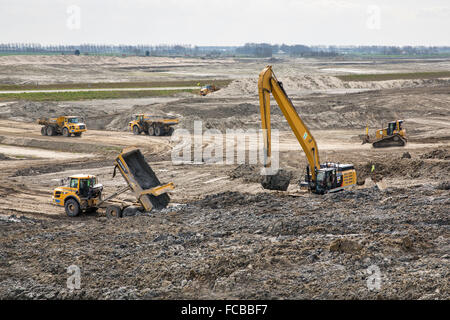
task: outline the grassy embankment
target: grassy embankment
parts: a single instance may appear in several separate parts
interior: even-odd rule
[[[0,91],[29,90],[31,92],[22,93],[23,92],[13,93],[0,93],[0,101],[20,100],[41,101],[70,101],[100,99],[145,98],[143,97],[170,96],[182,92],[197,94],[199,89],[175,89],[178,87],[193,87],[207,83],[212,83],[220,87],[225,87],[233,80],[181,80],[179,81],[139,82],[123,82],[101,83],[70,83],[37,85],[30,84],[20,85],[0,85]],[[90,91],[56,92],[32,92],[34,90],[75,90],[77,89],[112,89],[107,91]],[[157,90],[127,90],[119,91],[113,89],[140,88],[166,88],[168,87],[175,88],[169,90],[165,89]]]

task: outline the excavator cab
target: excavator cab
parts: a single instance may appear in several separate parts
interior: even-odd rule
[[[390,122],[389,124],[388,122],[387,135],[389,136],[393,135],[395,128],[396,130],[397,124],[396,122]]]
[[[327,169],[322,169],[318,170],[316,180],[316,193],[321,194],[323,194],[328,190],[334,189],[336,186],[336,171],[335,169],[325,168]]]

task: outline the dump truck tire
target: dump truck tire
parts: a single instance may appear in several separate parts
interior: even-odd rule
[[[153,126],[149,126],[148,133],[148,134],[152,136],[155,135],[155,131]]]
[[[167,131],[166,135],[168,136],[172,136],[173,132],[174,132],[174,128],[172,127],[170,127]]]
[[[55,127],[49,126],[47,128],[47,135],[50,136],[54,136],[56,133],[55,129],[53,128]]]
[[[106,208],[106,216],[109,218],[117,218],[122,217],[122,211],[120,207],[116,205],[111,205]]]
[[[80,132],[76,133],[74,133],[74,136],[77,137],[81,137],[82,133]]]
[[[68,137],[70,136],[69,130],[65,127],[66,128],[63,128],[62,132],[63,136]]]
[[[46,127],[42,127],[41,130],[41,134],[42,136],[46,136],[47,134],[47,128]]]
[[[131,216],[135,216],[138,211],[139,211],[140,207],[136,206],[130,206],[128,207],[127,207],[123,210],[122,215],[124,217]]]
[[[136,125],[134,126],[133,127],[133,134],[135,135],[139,135],[140,133],[139,127]]]
[[[159,126],[155,126],[154,133],[155,131],[155,136],[161,136],[163,132],[162,128]]]
[[[65,203],[65,210],[67,215],[71,217],[73,217],[78,216],[78,215],[80,212],[80,207],[78,202],[74,199],[68,199]]]

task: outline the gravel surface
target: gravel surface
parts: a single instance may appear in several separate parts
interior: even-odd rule
[[[277,192],[253,194],[227,192],[208,196],[196,202],[144,216],[109,219],[99,216],[83,216],[76,220],[60,216],[53,219],[38,219],[5,215],[0,218],[1,257],[0,262],[0,299],[43,299],[157,299],[178,298],[199,299],[222,298],[255,299],[449,299],[449,227],[450,191],[442,190],[430,185],[418,185],[410,188],[380,190],[376,187],[322,196],[308,195],[296,197]],[[72,291],[66,288],[67,267],[77,265],[81,272],[81,289]],[[381,288],[369,290],[368,283],[373,276],[367,272],[379,267]]]

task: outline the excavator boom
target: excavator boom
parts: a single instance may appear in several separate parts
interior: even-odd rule
[[[272,66],[268,66],[259,74],[258,87],[263,134],[264,143],[265,167],[270,166],[271,148],[271,136],[270,113],[270,92],[272,94],[305,153],[311,170],[311,176],[312,180],[316,180],[316,170],[320,169],[319,153],[316,141],[300,117],[284,89],[282,83],[277,80],[272,70]]]
[[[318,147],[314,138],[298,114],[295,108],[286,93],[281,82],[277,80],[272,70],[272,66],[268,66],[259,74],[258,87],[264,144],[264,167],[271,167],[271,136],[270,113],[270,94],[272,94],[295,135],[305,154],[309,165],[307,166],[306,181],[303,185],[308,187],[312,192],[321,194],[338,191],[356,185],[356,173],[352,164],[342,164],[330,162],[320,164]],[[281,169],[275,174],[265,175],[262,182],[262,186],[267,189],[287,191],[290,179],[280,173]]]

